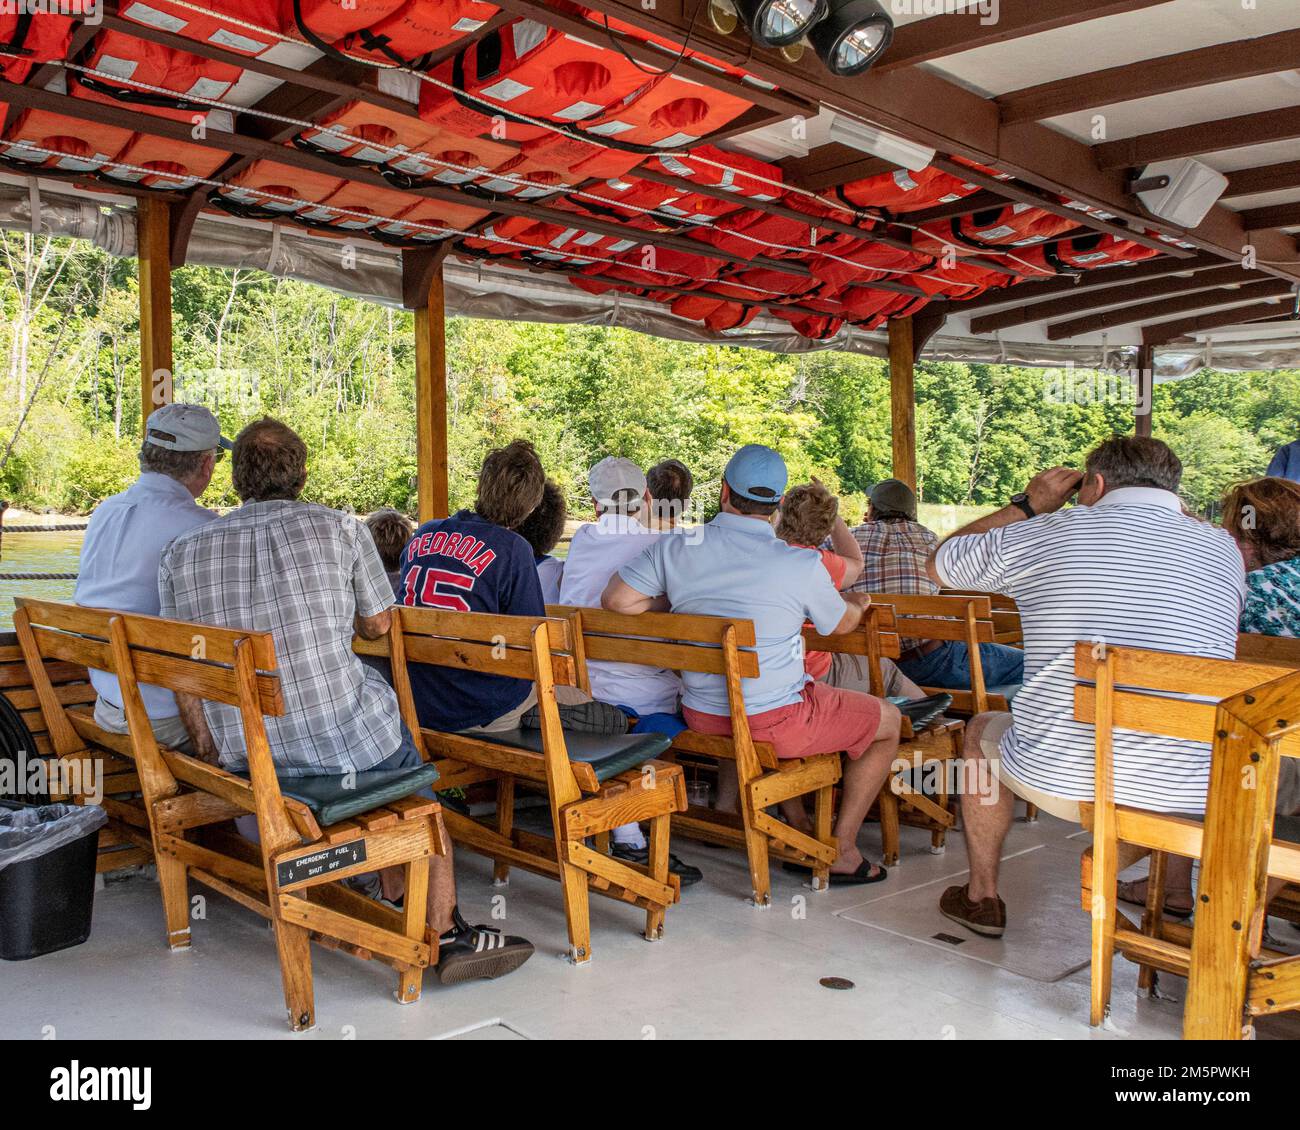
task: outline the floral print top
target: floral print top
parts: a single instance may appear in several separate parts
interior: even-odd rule
[[[1241,632],[1277,636],[1300,637],[1300,556],[1272,564],[1246,573],[1247,595],[1240,622]]]

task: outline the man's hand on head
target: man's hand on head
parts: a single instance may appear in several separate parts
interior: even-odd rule
[[[1038,474],[1030,481],[1025,490],[1029,502],[1036,514],[1050,513],[1059,510],[1077,493],[1084,479],[1084,475],[1075,469],[1064,467],[1053,467]]]

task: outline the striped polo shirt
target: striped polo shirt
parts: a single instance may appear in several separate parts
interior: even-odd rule
[[[1079,506],[978,534],[951,538],[937,551],[936,569],[947,586],[1005,593],[1014,598],[1021,612],[1025,654],[1023,687],[1012,702],[1013,724],[1001,738],[1001,758],[1012,776],[1051,795],[1073,800],[1093,799],[1095,742],[1093,727],[1073,720],[1073,647],[1078,640],[1219,658],[1233,659],[1245,587],[1242,557],[1229,533],[1183,514],[1175,493],[1132,486],[1109,491],[1093,506]],[[1116,803],[1162,812],[1203,813],[1208,785],[1210,748],[1207,744],[1116,729],[1113,737]]]

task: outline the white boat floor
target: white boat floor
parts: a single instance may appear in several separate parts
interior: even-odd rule
[[[605,898],[591,898],[593,960],[579,969],[562,960],[566,937],[558,887],[551,881],[516,870],[506,887],[492,887],[490,863],[465,851],[457,854],[459,897],[465,917],[529,937],[538,951],[519,971],[503,979],[444,988],[429,974],[421,1001],[400,1007],[392,997],[396,974],[384,966],[313,946],[317,1028],[298,1037],[286,1029],[273,936],[261,919],[217,895],[207,894],[189,952],[167,952],[156,885],[142,873],[109,883],[97,894],[93,934],[85,945],[25,962],[0,963],[0,1038],[470,1039],[899,1038],[1161,1039],[1179,1036],[1182,1010],[1177,1000],[1137,996],[1135,965],[1116,959],[1111,1024],[1101,1031],[1088,1027],[1088,969],[1051,981],[1035,980],[928,942],[854,921],[877,899],[931,904],[947,879],[964,876],[965,854],[961,833],[950,835],[946,854],[930,855],[928,833],[903,828],[903,862],[880,885],[811,892],[796,875],[773,869],[773,907],[761,911],[746,903],[747,873],[742,854],[678,838],[672,848],[706,873],[668,913],[664,940],[648,944],[640,935],[643,913]],[[1045,858],[1082,845],[1077,828],[1045,818],[1014,826],[1006,851]],[[1260,1024],[1259,1037],[1300,1038],[1294,1014]],[[863,850],[879,859],[879,829],[869,824],[862,836]],[[1160,981],[1165,998],[1180,998],[1184,982],[1168,976]],[[1016,917],[1013,906],[1008,930],[1026,929],[1033,916]],[[828,976],[853,982],[848,991],[822,987]],[[1016,898],[1032,896],[1032,882],[1021,881]],[[1296,933],[1287,924],[1274,922],[1280,939]]]

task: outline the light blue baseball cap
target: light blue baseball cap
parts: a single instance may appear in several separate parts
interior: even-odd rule
[[[788,481],[788,472],[782,457],[772,448],[758,444],[749,444],[740,448],[729,461],[724,472],[724,478],[734,493],[752,501],[763,503],[774,503],[779,501],[784,494]]]

